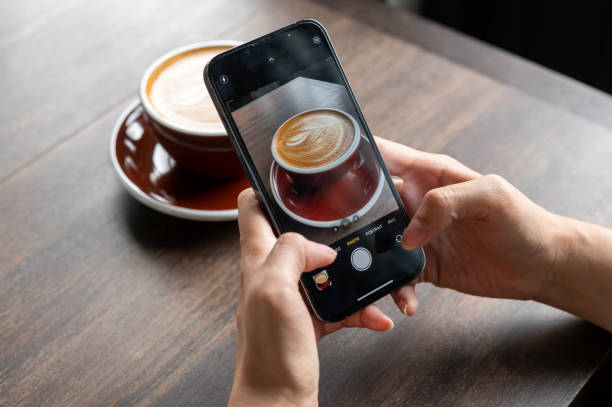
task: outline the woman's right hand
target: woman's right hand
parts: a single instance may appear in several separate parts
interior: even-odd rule
[[[551,271],[565,254],[557,239],[562,226],[562,219],[538,206],[499,175],[481,175],[448,156],[426,153],[382,139],[376,139],[378,147],[391,174],[401,180],[395,184],[412,220],[403,235],[402,245],[409,250],[423,246],[427,257],[427,267],[417,281],[424,281],[470,294],[482,296],[521,299],[537,299]],[[392,294],[403,314],[412,315],[418,305],[413,286],[404,286]]]

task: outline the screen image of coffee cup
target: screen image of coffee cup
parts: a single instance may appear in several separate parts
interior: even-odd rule
[[[293,184],[317,188],[324,188],[336,182],[359,162],[359,147],[361,139],[359,126],[354,118],[345,112],[334,109],[315,109],[300,113],[290,118],[281,125],[274,134],[271,147],[273,157],[276,163],[284,169]]]
[[[214,178],[232,178],[241,176],[243,172],[239,160],[204,84],[202,77],[205,64],[216,55],[240,44],[238,41],[220,40],[192,44],[175,49],[162,56],[150,65],[142,77],[139,90],[140,101],[160,143],[178,165],[199,175]]]

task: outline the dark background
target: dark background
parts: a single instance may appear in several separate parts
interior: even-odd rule
[[[424,0],[420,5],[420,14],[430,19],[540,64],[597,88],[612,95],[612,0],[571,1],[530,1],[522,0],[500,1],[470,0]],[[589,383],[572,402],[572,406],[612,405],[612,391],[608,385],[612,376],[612,359],[607,359]]]
[[[606,0],[574,1],[530,1],[524,0],[502,1],[468,0],[425,0],[421,2],[420,13],[426,17],[557,71],[612,94],[612,1]]]

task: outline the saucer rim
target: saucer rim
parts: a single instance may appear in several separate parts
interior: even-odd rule
[[[238,216],[238,209],[208,210],[191,209],[171,204],[164,203],[156,200],[147,194],[130,179],[119,164],[116,151],[116,145],[119,132],[128,115],[142,102],[137,98],[130,102],[119,116],[114,125],[110,142],[110,156],[112,164],[121,184],[133,198],[152,209],[168,215],[184,219],[202,221],[227,221],[236,220]]]
[[[375,191],[371,198],[360,208],[355,212],[344,218],[328,221],[317,221],[305,218],[288,209],[280,197],[274,174],[274,164],[284,169],[284,168],[274,161],[273,161],[270,168],[270,184],[273,196],[276,202],[283,211],[294,220],[311,227],[326,228],[338,226],[343,219],[350,218],[365,210],[364,214],[368,212],[378,200],[384,187],[385,178],[381,167],[379,170],[379,182]]]

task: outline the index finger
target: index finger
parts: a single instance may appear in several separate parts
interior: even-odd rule
[[[270,224],[260,208],[259,203],[252,188],[249,188],[242,191],[238,197],[238,221],[240,236],[241,250],[244,256],[250,257],[252,256],[265,258],[273,246],[276,241],[276,237]]]
[[[430,178],[430,181],[435,181],[428,189],[438,186],[467,181],[476,178],[480,177],[480,174],[454,159],[445,155],[423,152],[404,145],[377,137],[375,137],[375,140],[387,167],[391,175],[396,175],[402,177],[410,175],[418,176],[425,183],[424,177]]]
[[[378,137],[374,137],[379,150],[391,175],[395,175],[402,176],[408,169],[416,167],[422,167],[426,165],[426,161],[425,158],[427,154],[419,151],[407,146],[397,143]]]

